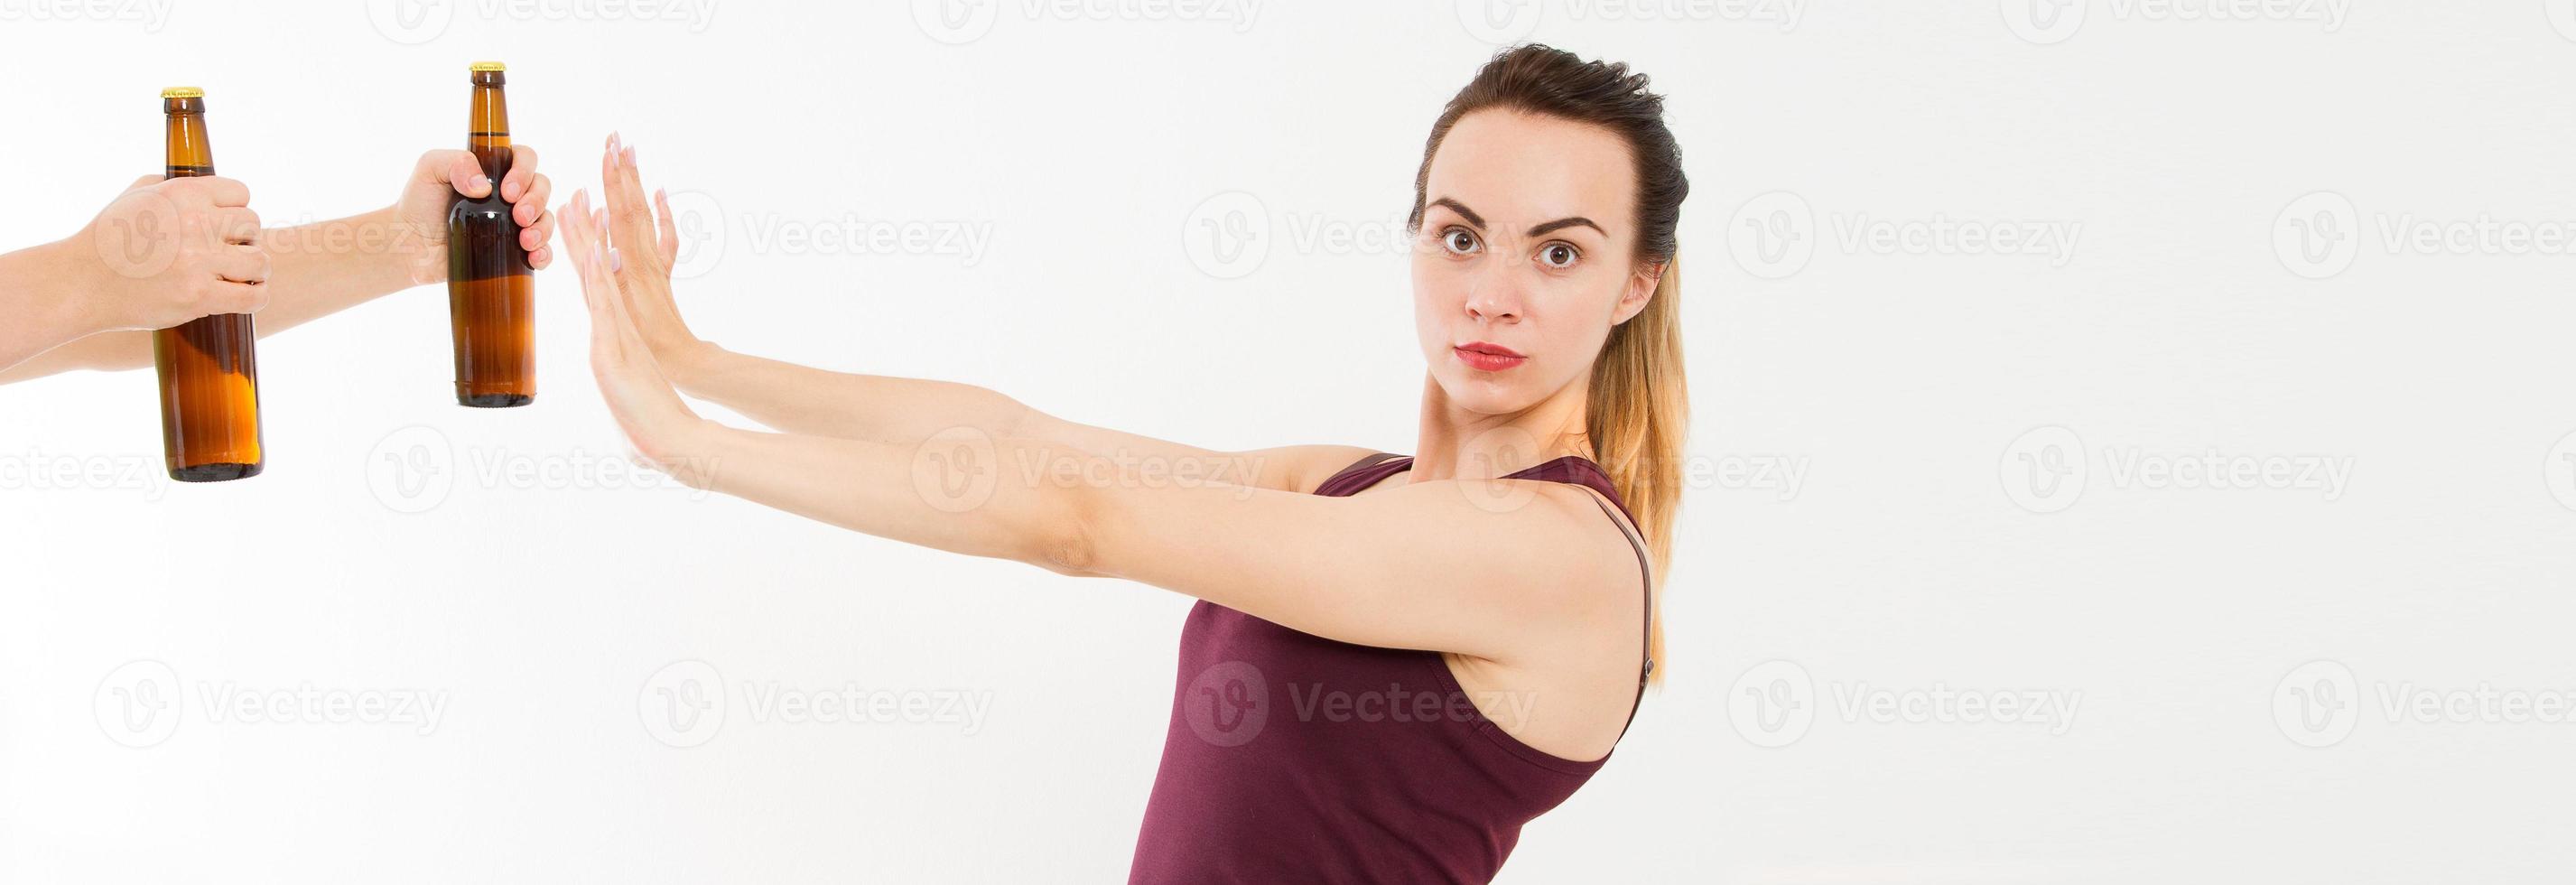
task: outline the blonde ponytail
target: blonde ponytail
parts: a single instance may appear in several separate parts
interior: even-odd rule
[[[1590,377],[1586,428],[1596,455],[1645,539],[1653,565],[1651,583],[1656,612],[1651,613],[1648,653],[1657,664],[1649,679],[1660,683],[1667,669],[1661,608],[1672,554],[1672,538],[1682,490],[1681,459],[1688,427],[1688,402],[1678,317],[1678,258],[1666,262],[1651,298],[1639,313],[1612,329]]]

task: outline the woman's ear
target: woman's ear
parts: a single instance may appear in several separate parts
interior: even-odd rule
[[[1659,261],[1639,265],[1638,269],[1627,280],[1614,313],[1613,325],[1622,324],[1642,312],[1653,296],[1668,265],[1668,261]]]

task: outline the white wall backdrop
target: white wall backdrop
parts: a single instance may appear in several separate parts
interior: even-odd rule
[[[506,59],[514,130],[566,192],[596,182],[598,145],[615,129],[685,213],[684,306],[701,333],[733,348],[832,368],[983,383],[1059,415],[1221,448],[1336,441],[1410,452],[1420,378],[1398,232],[1430,119],[1497,44],[1531,38],[1638,65],[1667,93],[1695,186],[1682,231],[1695,467],[1669,596],[1670,678],[1602,775],[1527,831],[1504,882],[2561,882],[2576,859],[2576,647],[2576,413],[2569,276],[2576,267],[2576,0],[2354,5],[2347,0],[2011,0],[1938,4],[1685,0],[1362,3],[996,0],[869,4],[492,0],[228,4],[174,0],[0,0],[0,165],[9,175],[0,249],[65,237],[160,156],[159,87],[205,86],[218,163],[272,223],[331,218],[387,204],[419,151],[462,144],[469,60]],[[452,405],[443,292],[417,288],[261,343],[268,473],[211,487],[162,481],[152,373],[78,374],[0,388],[0,881],[1091,882],[1123,879],[1165,725],[1183,597],[899,546],[687,490],[631,468],[587,374],[577,286],[561,269],[543,273],[539,404],[491,413]]]

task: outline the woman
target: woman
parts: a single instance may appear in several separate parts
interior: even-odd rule
[[[1415,184],[1412,271],[1417,334],[1429,363],[1413,457],[1344,446],[1295,446],[1229,454],[1067,422],[975,386],[831,373],[729,352],[692,335],[675,308],[668,274],[678,245],[666,200],[649,210],[630,149],[609,138],[602,210],[581,193],[561,209],[566,246],[592,311],[593,368],[615,417],[643,457],[687,482],[881,537],[1037,565],[1066,575],[1121,577],[1199,598],[1184,628],[1174,711],[1131,872],[1133,882],[1490,881],[1528,820],[1560,803],[1601,766],[1633,716],[1660,650],[1652,589],[1669,555],[1686,410],[1677,321],[1674,225],[1687,188],[1675,142],[1644,76],[1538,45],[1498,54],[1436,120]],[[748,432],[698,418],[673,386],[780,430]]]

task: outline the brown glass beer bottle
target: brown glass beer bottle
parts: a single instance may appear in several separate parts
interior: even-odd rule
[[[493,188],[483,198],[456,197],[448,221],[448,265],[457,398],[463,406],[487,408],[523,406],[532,403],[535,391],[533,323],[533,271],[520,241],[522,227],[514,218],[512,205],[500,194],[500,183],[511,168],[512,155],[504,88],[504,64],[481,61],[470,66],[472,89],[468,144]]]
[[[253,316],[245,314],[210,315],[153,334],[167,468],[173,480],[192,482],[226,481],[259,475],[264,466],[259,410]],[[203,90],[179,86],[162,92],[166,125],[166,178],[215,175],[204,117]]]

